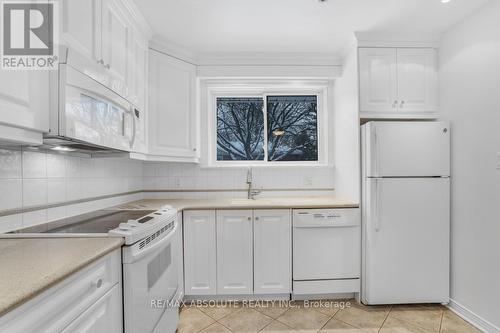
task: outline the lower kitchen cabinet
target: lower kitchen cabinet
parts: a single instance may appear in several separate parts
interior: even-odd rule
[[[190,296],[217,295],[246,295],[253,294],[266,295],[291,293],[291,282],[292,278],[291,265],[291,210],[200,210],[200,211],[184,211],[184,239],[185,295]]]
[[[187,296],[192,295],[212,295],[216,294],[216,229],[215,210],[207,210],[205,211],[184,211],[183,216],[184,240],[184,251],[185,293]]]
[[[291,293],[291,215],[289,210],[259,210],[254,212],[254,294],[270,294]]]
[[[252,235],[253,227],[252,218],[253,212],[250,210],[228,210],[226,211],[217,211],[217,294],[225,295],[246,294],[253,294],[253,239]]]
[[[123,318],[121,274],[122,270],[121,259],[121,249],[117,249],[110,253],[20,306],[0,317],[0,332],[21,332],[25,333],[52,332],[95,332],[118,333],[123,332]]]
[[[64,333],[83,332],[122,332],[122,301],[121,286],[116,285],[62,331]]]

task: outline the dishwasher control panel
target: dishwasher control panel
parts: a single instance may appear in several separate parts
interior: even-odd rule
[[[336,226],[340,227],[345,226],[355,226],[360,225],[361,221],[360,211],[359,208],[347,208],[345,209],[305,209],[293,210],[293,227],[311,227]]]

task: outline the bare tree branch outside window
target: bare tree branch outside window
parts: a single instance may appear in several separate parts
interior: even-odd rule
[[[264,143],[264,135],[267,135],[267,160],[276,162],[283,161],[318,161],[317,108],[317,95],[309,96],[267,96],[267,133],[264,132],[263,98],[255,97],[225,97],[217,98],[217,161],[232,160],[265,160]]]
[[[263,102],[262,98],[217,98],[217,160],[264,160],[264,129]]]
[[[317,121],[317,96],[267,96],[267,103],[268,149],[268,161],[318,161]]]

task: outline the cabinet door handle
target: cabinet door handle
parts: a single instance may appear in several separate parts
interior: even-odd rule
[[[260,217],[255,217],[255,221],[256,219],[258,222],[259,218]]]
[[[400,104],[400,108],[403,108],[405,102],[403,101],[401,101]]]
[[[99,64],[104,65],[104,61],[105,60],[101,59],[96,62]]]
[[[110,65],[108,63],[107,65],[106,63],[105,68],[109,70],[110,69]]]
[[[392,105],[393,108],[396,108],[397,104],[398,101],[396,100],[395,99]]]
[[[92,283],[97,289],[101,287],[103,282],[102,279],[103,278],[100,278]]]
[[[247,217],[247,220],[250,221],[251,219],[251,217]]]

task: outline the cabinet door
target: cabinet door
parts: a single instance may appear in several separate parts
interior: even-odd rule
[[[49,71],[42,70],[38,71],[6,70],[2,70],[0,76],[0,108],[1,112],[0,123],[0,141],[7,141],[36,144],[41,143],[42,137],[42,132],[48,132],[49,128]]]
[[[396,49],[392,48],[359,48],[360,93],[360,111],[365,112],[391,112],[397,110],[397,64],[396,66],[397,54]]]
[[[129,50],[131,42],[131,27],[122,9],[116,0],[102,0],[102,56],[104,65],[108,70],[110,77],[109,87],[122,96],[128,98],[128,89],[127,82],[129,66],[128,65]]]
[[[132,36],[132,46],[129,51],[131,55],[129,65],[131,69],[129,73],[131,78],[129,79],[131,92],[130,93],[130,100],[139,110],[144,110],[145,97],[146,93],[146,83],[148,71],[147,65],[148,47],[148,42],[139,31],[135,30]]]
[[[290,293],[292,276],[291,271],[291,214],[289,210],[258,210],[254,212],[254,288],[255,294],[267,294]]]
[[[114,287],[98,300],[61,332],[66,333],[76,332],[83,333],[89,332],[90,333],[96,332],[117,333],[123,332],[122,304],[121,285],[115,285]]]
[[[216,295],[216,232],[215,211],[210,210],[208,211],[185,211],[183,216],[184,238],[184,267],[185,295]]]
[[[436,53],[435,49],[426,48],[428,49],[409,48],[407,49],[397,49],[398,94],[398,108],[400,112],[433,112],[437,111],[437,80]]]
[[[137,152],[145,153],[147,150],[147,111],[145,105],[146,99],[148,72],[147,64],[148,52],[148,42],[140,32],[135,30],[133,34],[129,67],[131,70],[129,73],[130,90],[129,99],[137,110],[135,111],[136,121],[136,133],[133,150]]]
[[[150,50],[150,84],[149,88],[150,94],[150,106],[148,111],[150,140],[149,144],[150,153],[169,157],[173,159],[196,158],[196,124],[195,91],[195,66],[160,53],[154,50]]]
[[[253,250],[252,231],[253,227],[252,214],[251,210],[217,211],[217,293],[226,295],[249,294],[253,294]]]
[[[93,61],[101,61],[101,0],[91,0],[89,1],[66,1],[62,4],[62,27],[61,36],[64,43],[87,58]]]

